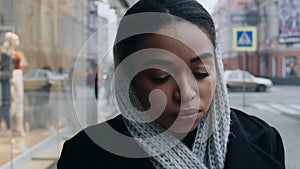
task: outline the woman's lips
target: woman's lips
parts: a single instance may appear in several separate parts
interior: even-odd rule
[[[179,113],[173,114],[170,116],[176,117],[176,121],[179,122],[194,122],[197,118],[201,111],[197,109],[184,109],[186,110],[181,110]]]

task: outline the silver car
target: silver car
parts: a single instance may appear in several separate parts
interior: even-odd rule
[[[265,91],[273,86],[272,80],[265,78],[256,77],[250,73],[246,71],[240,70],[225,70],[224,74],[226,82],[227,88],[230,90],[242,90],[244,87],[246,90],[259,91]]]

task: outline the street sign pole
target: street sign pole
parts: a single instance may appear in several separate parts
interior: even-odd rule
[[[245,76],[243,75],[242,79],[243,77],[243,98],[242,101],[243,99],[242,104],[242,108],[245,109],[246,105],[246,89]],[[242,59],[243,63],[242,67],[243,65],[243,70],[246,70],[246,66],[247,58],[246,59],[247,55],[247,52],[245,52]]]
[[[248,51],[256,51],[257,45],[257,29],[258,28],[250,26],[252,27],[234,27],[233,30],[233,38],[232,36],[233,42],[233,48],[235,51],[239,51],[242,52],[242,69],[246,71]],[[243,109],[245,108],[246,104],[246,88],[245,75],[242,74],[243,84],[243,100],[242,105]]]
[[[242,57],[242,70],[246,70],[247,63],[248,51],[256,51],[257,49],[257,44],[256,40],[257,34],[257,30],[256,26],[261,22],[261,16],[259,10],[254,10],[247,11],[241,10],[243,11],[231,11],[229,14],[230,18],[229,19],[231,23],[236,23],[245,24],[244,22],[245,20],[247,24],[253,26],[251,27],[234,27],[233,30],[233,49],[236,51],[244,52]],[[243,107],[244,110],[245,106],[246,98],[245,95],[246,89],[245,76],[243,76]],[[259,9],[259,4],[258,0],[255,0],[257,8],[258,9]]]

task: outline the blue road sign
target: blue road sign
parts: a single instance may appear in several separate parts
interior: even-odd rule
[[[256,49],[257,44],[256,36],[257,32],[256,27],[234,27],[233,30],[233,49],[237,51],[255,51]]]

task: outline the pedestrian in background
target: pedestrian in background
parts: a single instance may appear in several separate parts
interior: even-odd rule
[[[217,46],[215,27],[211,17],[201,4],[194,0],[141,0],[128,10],[120,23],[114,47],[115,71],[115,87],[116,103],[121,114],[107,122],[90,127],[82,131],[71,139],[65,142],[61,156],[58,162],[58,168],[142,168],[146,169],[161,168],[172,169],[177,168],[188,169],[192,168],[229,169],[258,169],[285,168],[284,150],[281,138],[278,131],[262,120],[236,109],[230,108],[223,72],[222,58]],[[106,124],[110,125],[117,132],[134,140],[128,145],[122,140],[115,137],[111,137]],[[115,147],[123,151],[141,152],[140,157],[134,156],[124,156],[108,150]],[[142,29],[142,32],[133,32],[138,29]],[[125,19],[131,16],[136,19]]]

